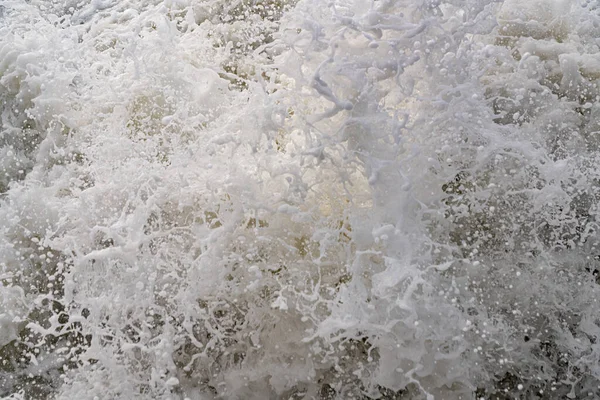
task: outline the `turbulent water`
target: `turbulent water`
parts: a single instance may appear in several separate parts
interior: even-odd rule
[[[251,399],[600,399],[600,0],[117,0],[3,0],[0,5],[0,393],[3,399]]]

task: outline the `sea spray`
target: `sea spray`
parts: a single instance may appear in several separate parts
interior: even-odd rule
[[[38,0],[27,3],[6,1],[0,14],[0,97],[2,101],[0,148],[0,395],[10,398],[229,399],[385,399],[574,398],[599,396],[597,283],[598,115],[598,6],[594,1],[570,2],[445,0],[393,1],[188,1],[57,3]]]

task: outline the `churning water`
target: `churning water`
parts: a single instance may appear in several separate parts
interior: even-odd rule
[[[439,399],[579,399],[600,397],[600,209],[600,1],[594,0],[129,0],[3,0],[0,7],[0,395],[6,399]]]

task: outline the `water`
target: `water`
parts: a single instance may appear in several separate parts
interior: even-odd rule
[[[0,7],[0,97],[2,102],[0,150],[0,396],[9,399],[426,399],[593,398],[599,396],[598,242],[600,70],[600,5],[593,1],[480,1],[474,0],[280,1],[6,1]]]

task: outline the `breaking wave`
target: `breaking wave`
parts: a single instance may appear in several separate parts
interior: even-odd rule
[[[600,236],[600,3],[596,0],[231,0],[95,0],[91,1],[5,0],[0,7],[0,396],[6,399],[515,399],[600,398]]]

